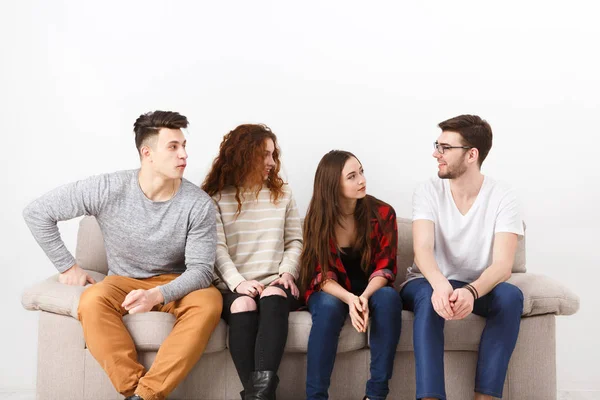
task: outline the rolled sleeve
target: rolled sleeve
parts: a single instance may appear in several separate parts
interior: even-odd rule
[[[373,278],[378,277],[382,277],[386,279],[391,282],[395,282],[396,275],[389,269],[382,269],[374,271],[370,276],[369,279],[370,282]]]
[[[339,280],[336,272],[331,270],[330,270],[325,274],[325,278],[322,273],[318,273],[313,279],[311,283],[311,286],[315,288],[315,290],[320,290],[324,283],[325,283],[330,280],[332,280],[338,282]]]

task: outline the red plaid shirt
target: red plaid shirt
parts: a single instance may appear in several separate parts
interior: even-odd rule
[[[388,286],[392,286],[397,273],[397,250],[398,236],[395,210],[389,205],[378,201],[375,205],[375,211],[379,214],[379,219],[374,216],[371,219],[371,236],[370,234],[372,252],[370,265],[367,271],[369,275],[369,281],[375,277],[380,276],[385,277],[388,281]],[[321,290],[322,284],[330,279],[334,280],[347,290],[350,291],[351,285],[345,269],[339,256],[337,249],[333,240],[330,240],[330,247],[331,257],[333,261],[333,265],[329,265],[329,269],[326,277],[323,277],[321,265],[317,265],[315,269],[315,273],[304,295],[305,302],[308,304],[308,300],[312,293]]]

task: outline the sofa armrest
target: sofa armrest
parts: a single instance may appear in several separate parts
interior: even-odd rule
[[[56,274],[43,281],[36,284],[26,289],[23,293],[21,303],[25,309],[34,311],[39,310],[46,311],[52,313],[69,316],[78,319],[77,311],[79,302],[80,294],[90,285],[82,286],[74,286],[63,284],[58,281],[59,274]],[[104,279],[106,275],[93,271],[85,271],[98,282]]]
[[[546,314],[565,315],[570,315],[574,314],[578,311],[580,304],[579,296],[562,284],[544,275],[527,273],[513,273],[511,277],[507,282],[519,287],[523,293],[524,297],[524,301],[523,316],[530,316]]]

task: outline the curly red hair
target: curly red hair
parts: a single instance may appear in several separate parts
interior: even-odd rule
[[[238,204],[237,212],[241,212],[242,200],[242,190],[250,188],[256,188],[256,197],[265,183],[270,190],[272,202],[276,202],[283,194],[283,181],[279,175],[281,165],[280,158],[280,150],[278,146],[276,136],[269,127],[263,124],[243,124],[226,134],[221,143],[219,153],[213,162],[211,168],[202,185],[202,189],[211,196],[221,192],[226,186],[233,186],[237,189],[235,197]],[[274,144],[273,158],[275,165],[265,182],[263,176],[266,140],[271,139]]]

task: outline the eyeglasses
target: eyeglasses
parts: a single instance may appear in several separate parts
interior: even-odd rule
[[[454,146],[442,145],[435,141],[433,145],[434,145],[434,149],[437,150],[438,153],[443,154],[444,154],[445,150],[457,148],[464,149],[470,149],[474,147],[470,146]]]

